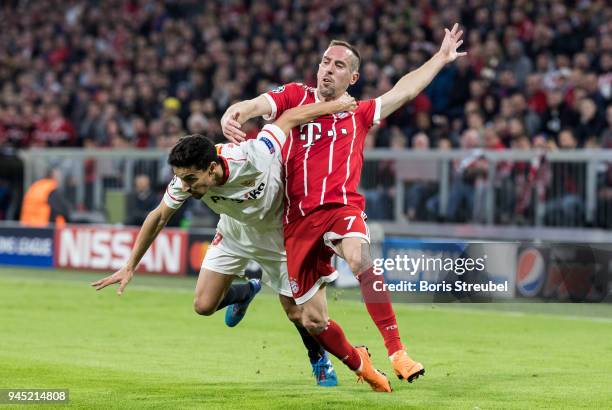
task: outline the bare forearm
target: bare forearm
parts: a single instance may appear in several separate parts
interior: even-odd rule
[[[228,111],[240,112],[240,114],[237,119],[241,124],[243,124],[248,121],[248,120],[257,116],[256,111],[256,105],[252,104],[252,100],[246,100],[236,103],[229,107]]]
[[[400,89],[404,89],[407,91],[404,97],[406,101],[404,103],[416,97],[424,88],[428,86],[438,73],[441,71],[445,64],[443,58],[437,53],[430,58],[427,62],[417,69],[403,76],[393,88],[397,87]]]
[[[381,118],[386,117],[408,102],[413,99],[426,87],[430,84],[437,74],[441,71],[445,64],[444,58],[438,52],[425,63],[417,69],[403,76],[388,93],[382,96]]]
[[[253,99],[242,101],[232,105],[227,111],[230,112],[239,112],[238,122],[243,124],[249,120],[256,117],[270,114],[270,107],[268,103],[264,96],[259,96]]]
[[[127,264],[128,269],[135,270],[140,261],[159,233],[166,225],[166,221],[163,221],[161,213],[156,209],[148,214],[138,234],[133,247],[132,252],[128,261]]]
[[[292,108],[284,112],[281,117],[274,123],[286,133],[287,135],[291,129],[299,125],[307,123],[321,116],[337,112],[341,106],[340,102],[337,100],[332,101],[321,102]]]

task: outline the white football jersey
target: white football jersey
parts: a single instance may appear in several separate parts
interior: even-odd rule
[[[281,215],[283,207],[283,186],[281,176],[282,147],[286,139],[282,130],[273,124],[269,124],[264,126],[256,139],[248,140],[239,144],[230,143],[216,145],[217,153],[224,166],[225,174],[223,183],[218,186],[211,187],[201,199],[210,209],[221,215],[222,220],[227,216],[252,227],[259,227],[263,229],[278,228],[282,226]],[[163,198],[166,205],[176,210],[192,195],[182,191],[182,182],[176,175],[169,184]]]

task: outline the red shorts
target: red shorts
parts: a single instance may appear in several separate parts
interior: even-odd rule
[[[369,243],[369,231],[365,221],[365,213],[356,207],[339,204],[330,204],[319,208],[302,218],[285,226],[284,232],[289,280],[294,299],[297,304],[302,304],[309,300],[315,294],[322,284],[334,281],[339,274],[330,262],[336,250],[334,243],[342,238],[355,237],[362,238]]]

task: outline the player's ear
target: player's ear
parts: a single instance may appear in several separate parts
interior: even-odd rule
[[[354,71],[351,76],[351,79],[349,83],[350,85],[354,85],[358,80],[360,76],[358,71]]]
[[[211,162],[208,167],[207,172],[210,176],[214,175],[215,170],[216,166],[217,166],[221,165],[219,163],[215,161],[211,161]]]

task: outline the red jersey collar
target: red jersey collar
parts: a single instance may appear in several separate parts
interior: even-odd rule
[[[222,156],[218,155],[220,156],[218,156],[221,160],[222,161],[220,165],[222,166],[223,170],[223,177],[221,182],[220,185],[224,185],[227,181],[229,178],[229,168],[227,160]]]

